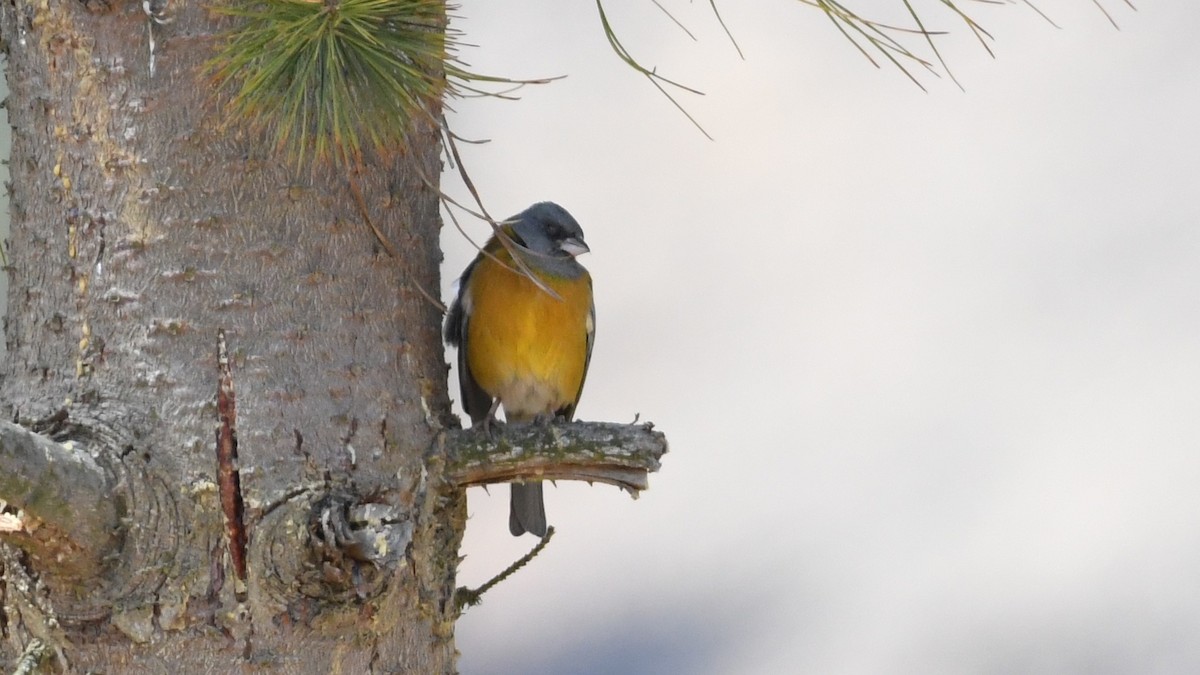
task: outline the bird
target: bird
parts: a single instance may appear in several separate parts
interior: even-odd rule
[[[590,251],[579,223],[564,208],[553,202],[538,202],[504,222],[463,272],[456,297],[448,310],[444,333],[445,341],[456,348],[462,404],[474,427],[481,425],[488,434],[501,405],[507,424],[546,423],[554,419],[570,421],[578,403],[590,362],[594,340],[595,314],[591,275],[575,258]],[[509,529],[514,537],[527,533],[545,537],[547,528],[541,480],[511,483]]]

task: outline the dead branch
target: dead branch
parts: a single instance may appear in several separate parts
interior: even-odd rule
[[[653,429],[653,424],[625,424],[590,422],[575,422],[566,424],[493,425],[491,435],[477,430],[450,430],[443,437],[448,479],[457,487],[508,482],[519,479],[572,480],[607,483],[626,490],[636,498],[639,492],[648,488],[648,473],[659,470],[661,457],[669,449],[665,435]]]

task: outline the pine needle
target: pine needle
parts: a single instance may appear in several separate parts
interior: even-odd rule
[[[226,110],[231,122],[245,121],[254,131],[268,131],[296,165],[332,161],[340,165],[360,164],[364,152],[387,153],[402,149],[414,121],[426,118],[432,125],[447,89],[447,70],[459,77],[470,77],[464,70],[446,66],[455,35],[447,30],[443,0],[344,0],[317,2],[298,0],[260,0],[256,2],[224,5],[216,10],[238,20],[206,69],[218,88],[232,87],[234,91]]]

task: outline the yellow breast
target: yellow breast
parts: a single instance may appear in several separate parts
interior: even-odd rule
[[[539,278],[560,297],[555,298],[538,287],[527,277],[485,257],[475,265],[469,287],[470,316],[466,334],[467,362],[475,379],[488,394],[500,400],[510,421],[553,412],[576,401],[584,377],[587,360],[587,335],[592,301],[590,277],[586,273],[578,279]]]

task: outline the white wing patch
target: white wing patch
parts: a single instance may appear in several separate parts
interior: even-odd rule
[[[464,317],[469,317],[473,310],[473,299],[468,285],[464,285],[459,300]]]

